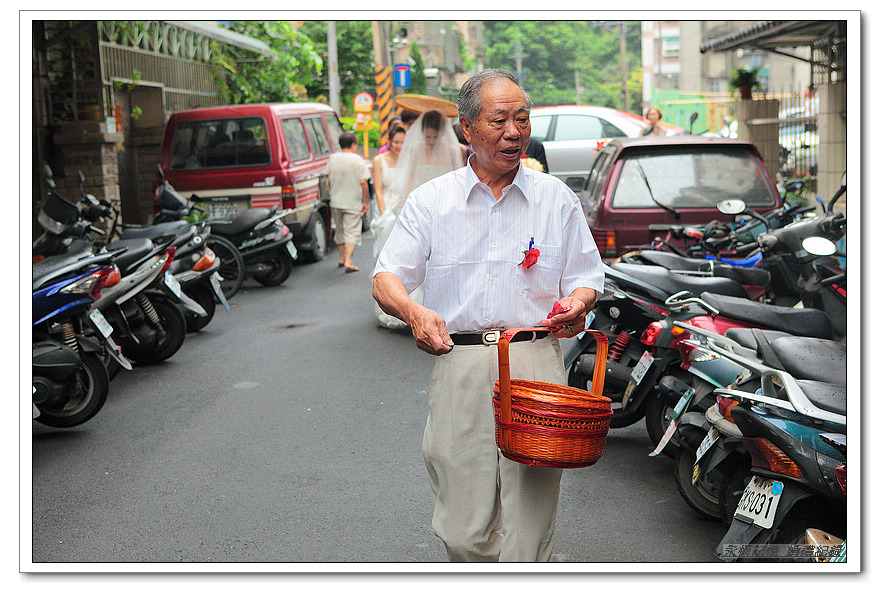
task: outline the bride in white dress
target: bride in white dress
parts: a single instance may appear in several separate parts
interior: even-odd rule
[[[459,143],[448,117],[435,109],[421,114],[406,132],[395,167],[391,168],[381,159],[382,155],[376,157],[373,168],[375,176],[378,161],[382,178],[382,201],[377,197],[380,215],[370,226],[375,238],[374,247],[374,260],[377,258],[395,223],[406,198],[413,189],[432,179],[464,166],[465,148]],[[374,313],[381,326],[393,329],[407,327],[402,321],[386,314],[374,302]],[[409,295],[415,300],[421,302],[423,291],[421,285]],[[390,168],[390,192],[386,184],[386,173]],[[374,188],[380,185],[374,181]]]

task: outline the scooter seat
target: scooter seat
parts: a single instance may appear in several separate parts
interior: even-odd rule
[[[176,235],[191,224],[185,221],[172,221],[149,226],[128,227],[121,230],[120,237],[123,240],[145,238],[152,239],[167,236]]]
[[[700,295],[700,299],[718,310],[723,316],[742,321],[765,328],[787,332],[794,335],[829,339],[833,339],[833,329],[831,321],[825,312],[817,309],[787,307],[757,303],[748,299],[706,292]]]
[[[709,272],[711,276],[728,278],[740,284],[755,286],[766,286],[770,281],[770,273],[762,268],[733,265],[727,263],[704,259],[684,257],[673,253],[649,250],[644,250],[639,253],[639,258],[650,264],[660,266],[672,271],[680,270],[690,272]]]
[[[683,291],[687,291],[695,295],[708,292],[742,298],[748,300],[748,294],[742,285],[728,278],[688,276],[681,274],[676,274],[661,266],[618,263],[613,263],[612,268],[650,284],[660,289],[670,295]]]
[[[846,416],[846,384],[836,384],[825,382],[804,380],[797,383],[804,393],[808,400],[816,406],[826,411]]]
[[[66,253],[47,257],[32,265],[32,281],[36,282],[40,278],[49,276],[54,272],[86,258],[94,258],[90,250],[73,253]]]
[[[232,217],[215,219],[208,222],[212,233],[227,236],[233,236],[241,233],[251,228],[266,219],[272,214],[272,210],[267,208],[250,208]]]
[[[815,338],[786,336],[770,341],[770,346],[783,365],[785,370],[796,378],[845,385],[847,381],[846,371],[847,353],[846,345],[835,341]]]
[[[116,256],[114,260],[124,276],[128,271],[131,266],[151,253],[154,248],[154,243],[149,239],[143,238],[141,239],[129,239],[112,242],[107,244],[106,249],[111,250],[126,248],[126,251]]]

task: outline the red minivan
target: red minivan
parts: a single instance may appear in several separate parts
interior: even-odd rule
[[[699,136],[681,135],[664,137],[619,138],[608,142],[597,154],[581,197],[586,217],[603,260],[612,260],[629,251],[645,248],[657,237],[665,240],[670,227],[707,224],[713,220],[728,220],[717,208],[718,201],[741,198],[752,209],[762,214],[781,207],[781,199],[772,178],[755,146],[745,141]]]
[[[339,149],[338,139],[342,129],[336,113],[329,106],[313,103],[240,105],[204,108],[173,113],[167,122],[159,155],[159,163],[168,182],[185,197],[197,202],[210,218],[226,217],[253,207],[276,207],[293,210],[284,220],[292,232],[298,251],[306,260],[315,261],[323,259],[330,238],[329,187],[326,173],[329,156]]]

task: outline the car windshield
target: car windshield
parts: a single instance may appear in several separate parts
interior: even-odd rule
[[[174,130],[170,160],[172,170],[194,170],[212,168],[265,165],[272,161],[268,146],[265,120],[260,117],[248,117],[214,120],[200,120],[179,122]]]
[[[774,196],[771,189],[761,174],[754,154],[747,150],[736,147],[724,149],[701,147],[696,151],[692,149],[649,153],[635,152],[625,159],[620,177],[613,195],[612,208],[656,208],[658,203],[673,208],[714,208],[719,201],[730,199],[740,199],[750,206],[765,206],[774,204]]]

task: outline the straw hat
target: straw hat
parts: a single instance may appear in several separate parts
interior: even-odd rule
[[[421,113],[432,110],[437,110],[449,117],[456,117],[458,113],[457,105],[451,101],[429,96],[417,94],[403,94],[395,97],[394,101],[397,106],[414,112]]]

